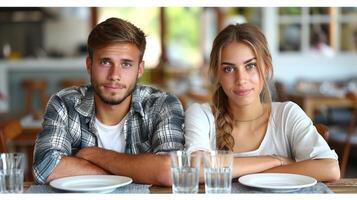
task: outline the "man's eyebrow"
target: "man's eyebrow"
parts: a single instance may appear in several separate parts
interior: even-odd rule
[[[122,62],[135,62],[133,60],[129,59],[121,59]]]

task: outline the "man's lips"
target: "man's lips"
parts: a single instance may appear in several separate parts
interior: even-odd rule
[[[122,84],[104,84],[103,87],[107,89],[114,90],[122,89],[126,88],[126,86]]]

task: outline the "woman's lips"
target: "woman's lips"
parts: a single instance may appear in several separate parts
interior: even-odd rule
[[[241,89],[237,90],[234,90],[234,93],[239,96],[246,96],[250,94],[250,92],[254,89]]]

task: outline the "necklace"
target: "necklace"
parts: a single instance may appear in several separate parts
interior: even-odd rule
[[[233,120],[235,123],[240,122],[248,122],[257,120],[263,116],[264,114],[264,109],[263,109],[261,114],[255,118],[247,120]]]

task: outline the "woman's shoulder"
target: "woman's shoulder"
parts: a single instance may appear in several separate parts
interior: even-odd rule
[[[213,122],[214,120],[213,114],[211,109],[210,104],[206,103],[202,104],[196,103],[194,103],[190,105],[185,112],[185,120],[186,124],[188,121],[195,121],[200,120],[198,121],[204,120],[208,120],[209,122]]]
[[[303,110],[295,103],[290,101],[286,101],[288,102],[273,102],[272,105],[271,115],[273,120],[275,121],[279,121],[283,120],[284,121],[289,120],[293,120],[297,119],[306,118],[307,116]]]
[[[300,112],[303,110],[297,104],[291,101],[287,101],[285,102],[273,102],[272,105],[272,111],[273,113],[277,113],[294,112]]]
[[[193,103],[187,108],[186,113],[199,113],[203,112],[208,113],[212,113],[212,112],[210,104],[206,103],[201,104],[199,103]]]

